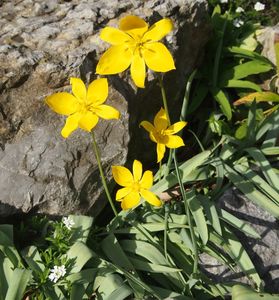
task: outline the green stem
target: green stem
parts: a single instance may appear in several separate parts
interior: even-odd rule
[[[163,83],[162,76],[159,76],[158,78],[161,91],[162,98],[163,102],[164,109],[166,113],[167,119],[170,125],[170,118],[169,114],[167,101],[165,89]],[[169,155],[166,167],[164,171],[164,177],[166,177],[169,173],[170,168],[172,161],[172,149],[170,149],[169,154]]]
[[[164,252],[166,260],[168,261],[167,244],[167,234],[168,226],[169,210],[169,205],[167,202],[164,207],[165,209],[165,214],[164,219],[165,217],[164,224]]]
[[[179,183],[181,193],[184,203],[187,216],[190,230],[191,238],[193,244],[194,252],[194,257],[193,274],[195,274],[197,273],[198,265],[198,250],[196,238],[193,226],[191,215],[188,203],[184,186],[181,178],[177,161],[176,156],[175,149],[173,155],[176,173],[178,179],[178,183]]]
[[[95,136],[93,130],[91,133],[92,134],[93,146],[94,151],[98,166],[102,182],[105,192],[115,216],[119,215],[118,214],[111,197],[110,194],[106,181],[103,170],[100,157],[99,149],[95,139]]]
[[[170,125],[170,119],[169,114],[167,101],[165,89],[163,83],[162,77],[160,75],[159,78],[159,83],[161,91],[163,103],[164,109],[166,113],[167,117],[167,119]]]

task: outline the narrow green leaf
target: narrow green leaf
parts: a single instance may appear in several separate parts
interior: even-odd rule
[[[242,48],[233,46],[234,47],[230,47],[226,48],[226,52],[232,54],[236,55],[239,57],[243,58],[243,57],[251,59],[255,59],[263,62],[264,63],[272,65],[272,63],[265,57],[261,55],[254,51],[247,50]]]
[[[266,72],[272,69],[271,65],[261,61],[256,60],[252,60],[252,61],[245,62],[232,67],[227,69],[220,75],[221,81],[221,86],[227,82],[229,80],[235,80],[242,79],[250,75],[262,73]]]
[[[188,204],[195,221],[197,228],[199,234],[201,238],[204,245],[206,245],[206,244],[208,240],[208,231],[206,222],[202,206],[199,200],[194,191],[190,191],[186,193]]]
[[[69,219],[70,217],[74,222],[74,224],[72,228],[73,232],[73,234],[71,238],[71,242],[74,243],[78,241],[81,242],[86,243],[88,236],[89,233],[92,226],[93,220],[93,218],[91,217],[80,215],[69,215]]]
[[[218,102],[222,111],[229,121],[232,117],[232,112],[230,103],[228,98],[224,91],[220,90],[222,89],[214,88],[216,89],[212,89],[211,92],[216,101]]]
[[[86,290],[86,286],[81,284],[74,283],[72,286],[71,290],[70,299],[71,300],[80,300],[85,299],[82,297],[84,297]]]
[[[220,217],[226,222],[232,226],[236,228],[250,236],[257,239],[260,239],[261,237],[253,228],[243,221],[226,211],[222,209],[220,211]]]
[[[262,146],[262,148],[269,147],[274,147],[276,143],[276,137],[278,136],[279,118],[279,110],[275,111],[264,120],[259,127],[256,134],[256,142],[260,139],[267,133],[266,138]]]
[[[93,251],[86,246],[83,242],[75,242],[77,243],[73,244],[66,254],[68,260],[72,260],[73,262],[73,266],[71,270],[71,273],[76,273],[80,271],[86,263],[87,261],[93,257]]]
[[[152,289],[156,291],[163,299],[167,299],[182,300],[193,300],[196,298],[192,298],[175,292],[167,289],[151,285]]]
[[[129,257],[129,259],[137,270],[148,272],[159,273],[170,273],[182,271],[179,269],[162,265],[157,264],[149,263],[143,260],[135,258]]]
[[[279,147],[264,147],[266,148],[262,148],[261,150],[263,154],[268,156],[279,155]]]
[[[231,252],[233,255],[235,260],[240,267],[247,276],[256,283],[258,290],[261,286],[261,280],[256,270],[254,265],[251,260],[249,256],[235,235],[225,226],[223,228],[223,234],[227,241]]]
[[[107,300],[122,300],[127,299],[127,297],[134,293],[133,292],[131,288],[124,284],[123,284],[120,286],[111,293],[107,298]]]
[[[216,207],[213,201],[209,199],[209,197],[199,195],[200,203],[201,203],[203,207],[208,220],[211,225],[216,231],[218,233],[221,235],[222,235],[222,231],[221,227],[218,213],[216,209]]]
[[[19,269],[14,269],[12,277],[10,281],[9,280],[9,285],[5,299],[6,300],[22,300],[26,288],[29,281],[31,277],[32,272],[31,270]]]
[[[268,182],[274,189],[278,190],[279,184],[279,179],[278,175],[274,172],[269,162],[265,157],[261,151],[261,150],[254,148],[250,148],[245,150],[252,156],[255,161],[256,164],[260,167],[263,174]]]
[[[279,300],[279,296],[277,293],[277,295],[265,293],[258,293],[249,287],[236,284],[238,285],[234,285],[232,289],[232,300]]]
[[[37,247],[33,246],[32,246],[25,248],[22,252],[22,254],[29,267],[31,268],[31,270],[35,272],[42,273],[45,269],[44,263],[43,263]]]
[[[115,264],[124,268],[128,270],[134,270],[133,266],[126,255],[115,236],[113,234],[109,234],[102,242],[101,245],[104,252],[111,261]]]
[[[179,169],[181,173],[181,176],[183,183],[191,181],[195,181],[208,178],[208,174],[205,170],[199,169],[198,169],[206,160],[210,155],[211,153],[210,149],[200,153],[191,158],[179,166]],[[178,182],[176,174],[173,172],[167,176],[156,184],[151,188],[152,191],[158,194],[165,191],[174,186],[177,185]]]
[[[237,105],[239,105],[253,102],[254,100],[257,102],[279,102],[279,95],[272,92],[268,92],[264,91],[265,92],[259,92],[251,93],[237,100],[232,104]]]
[[[246,88],[254,90],[258,92],[260,92],[262,91],[260,87],[256,84],[250,81],[242,80],[229,80],[225,83],[224,83],[223,87],[230,88]]]
[[[237,164],[234,167],[236,171],[237,171],[242,174],[247,178],[256,186],[258,190],[262,191],[262,192],[276,203],[278,203],[277,204],[279,208],[279,193],[268,184],[263,178],[253,171],[251,169],[249,165]]]
[[[277,205],[263,194],[256,189],[256,188],[251,182],[240,175],[227,165],[224,165],[225,169],[225,175],[248,199],[265,209],[278,219],[279,217],[279,209]]]

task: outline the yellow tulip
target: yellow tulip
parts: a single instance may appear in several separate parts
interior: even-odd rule
[[[141,197],[151,204],[155,206],[160,206],[161,202],[156,195],[149,190],[153,184],[153,175],[151,171],[145,171],[142,175],[142,165],[140,161],[134,159],[133,166],[133,174],[126,168],[122,166],[112,166],[112,173],[113,177],[117,184],[123,187],[117,191],[116,196],[116,201],[120,201],[122,209],[125,210],[129,209],[139,204]]]
[[[139,126],[143,126],[145,130],[149,132],[150,139],[157,144],[157,162],[159,162],[163,159],[166,147],[174,149],[185,145],[182,138],[174,134],[180,131],[186,126],[187,122],[181,121],[170,125],[165,111],[162,107],[156,115],[154,119],[154,125],[147,121],[142,121]]]
[[[108,95],[108,83],[106,78],[97,79],[90,83],[87,90],[82,80],[78,78],[70,78],[70,82],[72,87],[72,94],[65,92],[59,92],[47,97],[45,101],[52,110],[59,114],[68,116],[65,125],[61,131],[61,135],[66,138],[75,130],[79,127],[84,130],[90,132],[96,125],[100,117],[104,119],[118,119],[120,115],[119,111],[112,107],[104,104]]]
[[[174,61],[170,52],[162,43],[158,42],[173,29],[173,25],[171,19],[162,19],[149,28],[147,23],[139,17],[130,15],[121,19],[119,25],[119,29],[111,27],[106,27],[101,31],[100,38],[112,45],[102,56],[100,59],[96,69],[96,73],[105,75],[112,74],[116,74],[122,72],[131,66],[131,76],[136,86],[143,88],[146,75],[146,69],[145,65],[152,70],[156,72],[166,72],[175,69]]]

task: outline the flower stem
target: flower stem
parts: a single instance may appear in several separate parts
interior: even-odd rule
[[[165,89],[163,83],[162,77],[160,75],[159,78],[159,83],[161,91],[163,103],[164,109],[166,113],[169,124],[170,124],[170,118],[169,114],[167,101]]]
[[[193,244],[194,256],[193,274],[195,274],[197,273],[198,265],[198,250],[196,238],[194,230],[192,221],[192,217],[190,211],[186,195],[185,189],[183,183],[181,179],[180,172],[177,161],[176,157],[176,153],[174,149],[174,153],[173,155],[176,173],[178,181],[180,188],[181,193],[184,203],[188,221],[189,226],[190,230],[191,238]]]
[[[168,226],[169,210],[169,205],[167,202],[164,207],[165,208],[164,225],[164,249],[165,259],[168,261],[167,243],[167,236]]]
[[[163,81],[162,76],[158,76],[159,84],[160,86],[163,103],[164,109],[166,113],[167,119],[170,125],[170,118],[169,114],[167,101],[165,89],[163,83]],[[169,173],[169,172],[173,157],[172,158],[173,152],[170,148],[169,155],[166,167],[164,171],[164,177],[166,177]]]
[[[115,216],[119,215],[118,214],[111,197],[110,194],[106,181],[103,170],[101,162],[99,150],[98,146],[96,142],[95,136],[93,130],[91,133],[92,136],[94,153],[96,158],[100,174],[102,182],[105,192]]]

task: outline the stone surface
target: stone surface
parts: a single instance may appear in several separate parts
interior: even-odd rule
[[[262,55],[266,57],[276,66],[276,59],[275,44],[279,42],[279,23],[275,26],[271,27],[267,27],[260,31],[260,32],[257,37],[258,41],[262,44],[263,48],[262,51]],[[276,75],[266,81],[264,86],[265,88],[273,91],[279,93],[279,80],[278,75]]]
[[[185,77],[201,60],[201,54],[208,37],[207,5],[205,0],[128,1],[120,0],[84,0],[78,1],[48,0],[19,0],[7,1],[3,0],[0,5],[0,159],[0,216],[24,212],[36,212],[52,214],[85,213],[97,213],[106,200],[98,201],[99,208],[95,205],[96,199],[101,198],[102,190],[98,170],[91,147],[91,135],[79,130],[75,132],[66,141],[59,135],[65,119],[49,110],[43,101],[46,96],[58,91],[70,91],[69,80],[71,76],[81,77],[87,84],[95,78],[95,68],[100,55],[109,46],[99,39],[99,31],[108,24],[112,26],[116,26],[119,18],[127,14],[134,14],[144,18],[152,24],[163,17],[170,17],[174,22],[176,30],[165,40],[177,61],[177,71],[167,74],[167,93],[173,109],[177,105],[183,92]],[[123,164],[128,160],[138,159],[149,162],[156,156],[155,145],[147,142],[147,134],[137,126],[144,119],[152,119],[161,105],[160,91],[153,74],[149,73],[149,82],[144,90],[136,90],[129,77],[129,71],[117,76],[110,76],[110,92],[108,103],[119,109],[122,115],[120,120],[102,121],[97,125],[95,132],[100,148],[106,175],[110,179],[110,164]]]
[[[249,237],[243,233],[235,230],[234,232],[241,242],[249,255],[255,266],[258,273],[262,279],[265,290],[272,293],[279,293],[279,258],[278,254],[279,244],[279,225],[276,219],[267,212],[248,200],[240,193],[234,189],[230,189],[219,199],[219,205],[226,210],[240,219],[244,220],[248,224],[261,236],[261,239],[254,239]],[[236,273],[232,273],[228,268],[207,254],[203,254],[200,259],[206,273],[217,282],[229,282],[233,281],[251,284],[246,276],[238,268]]]

